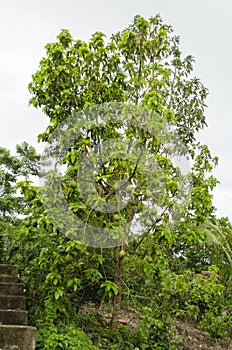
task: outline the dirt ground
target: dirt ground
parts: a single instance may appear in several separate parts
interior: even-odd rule
[[[216,343],[211,340],[210,336],[207,332],[201,331],[197,329],[192,325],[188,323],[178,323],[176,326],[177,336],[180,337],[180,341],[177,349],[184,350],[232,350],[232,341],[228,342],[224,341],[216,342]]]
[[[181,350],[232,350],[232,341],[229,342],[225,341],[213,342],[210,336],[207,332],[196,329],[195,325],[185,322],[179,322],[175,324],[176,331],[176,335],[179,340],[178,349]],[[109,306],[103,305],[99,308],[96,308],[92,303],[81,306],[79,312],[84,314],[89,313],[96,313],[102,316],[102,318],[105,322],[104,326],[110,322],[111,315],[111,311]],[[126,309],[122,309],[120,314],[119,321],[122,325],[123,324],[130,329],[136,328],[138,324],[139,315]]]

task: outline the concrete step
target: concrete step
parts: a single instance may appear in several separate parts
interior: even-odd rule
[[[26,308],[26,300],[25,296],[11,295],[0,295],[0,309],[5,310],[9,310],[7,309],[13,310],[11,309],[25,310]],[[1,347],[0,349],[1,350]]]
[[[16,325],[0,325],[0,350],[35,350],[36,328],[32,327]]]
[[[15,309],[17,310],[0,310],[0,324],[5,325],[27,325],[27,312],[25,311],[19,310]]]
[[[24,295],[24,290],[25,288],[23,284],[19,283],[4,282],[0,282],[0,296],[3,295]]]
[[[18,267],[14,265],[2,264],[0,264],[0,275],[5,275],[18,276]]]
[[[24,285],[18,282],[18,269],[16,266],[0,264],[0,350],[35,350],[36,334],[36,328],[27,326],[26,298],[24,294]]]
[[[18,278],[19,277],[10,275],[4,274],[0,274],[0,281],[3,282],[18,283]]]

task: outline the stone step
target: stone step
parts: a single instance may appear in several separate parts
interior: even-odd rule
[[[35,348],[36,328],[32,327],[16,325],[0,325],[0,350],[35,350]]]
[[[25,289],[24,285],[20,283],[0,282],[0,296],[3,295],[16,295],[14,296],[20,295],[24,295],[24,291]]]
[[[4,274],[0,274],[0,280],[1,282],[5,282],[18,283],[18,278],[19,277],[10,275]]]
[[[18,310],[0,310],[0,324],[5,325],[27,325],[27,313],[26,311]]]
[[[18,267],[14,265],[2,264],[0,264],[0,275],[5,275],[18,276]]]
[[[5,310],[13,310],[11,309],[25,310],[26,308],[26,300],[25,296],[11,295],[0,295],[0,309]],[[1,347],[0,349],[1,350]]]

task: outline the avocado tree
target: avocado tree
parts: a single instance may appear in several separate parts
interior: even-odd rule
[[[51,173],[45,201],[45,213],[53,218],[53,224],[62,230],[65,219],[69,222],[68,235],[76,240],[80,240],[87,245],[98,248],[113,247],[114,281],[105,280],[100,287],[114,294],[114,305],[111,323],[112,330],[116,329],[121,302],[122,291],[121,282],[122,265],[125,254],[134,253],[148,236],[150,244],[174,244],[177,237],[196,240],[200,232],[200,226],[212,211],[211,192],[217,181],[209,175],[217,159],[211,157],[208,147],[197,143],[195,136],[206,124],[204,112],[207,90],[198,79],[193,76],[193,56],[183,57],[179,47],[179,37],[175,36],[171,27],[163,23],[162,18],[158,15],[147,20],[139,16],[135,17],[133,23],[124,30],[113,35],[107,41],[103,33],[97,32],[92,35],[88,42],[73,39],[68,30],[62,30],[58,36],[57,41],[46,45],[46,56],[40,62],[39,68],[32,78],[29,88],[32,97],[29,103],[37,108],[42,108],[43,113],[49,117],[49,125],[44,133],[38,139],[50,143],[47,154],[55,155],[66,167],[59,179],[59,187],[56,186],[56,177]],[[190,158],[193,164],[187,175],[181,173],[179,165],[173,161],[173,156]],[[91,240],[84,241],[87,235],[91,236]],[[65,206],[66,212],[58,211]]]

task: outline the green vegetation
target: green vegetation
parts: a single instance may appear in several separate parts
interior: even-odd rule
[[[40,141],[66,146],[66,139],[73,139],[69,128],[64,137],[56,132],[65,121],[84,110],[84,119],[79,122],[77,117],[75,127],[82,127],[81,131],[66,150],[62,160],[66,168],[60,179],[64,197],[74,217],[78,217],[88,225],[106,229],[112,234],[113,247],[108,244],[107,238],[103,237],[102,245],[86,244],[84,239],[71,239],[62,232],[62,218],[56,222],[52,216],[62,203],[57,191],[55,174],[51,172],[49,180],[53,187],[46,189],[50,204],[49,208],[44,205],[44,197],[39,188],[33,184],[30,177],[39,174],[40,157],[33,148],[25,143],[17,147],[17,156],[13,157],[5,148],[0,149],[1,222],[1,263],[14,263],[19,267],[21,279],[27,287],[28,307],[30,324],[37,327],[37,349],[153,349],[172,350],[177,349],[180,340],[176,334],[177,324],[187,322],[197,328],[208,332],[214,341],[230,339],[232,326],[231,311],[232,284],[230,255],[232,240],[232,226],[227,218],[217,218],[212,203],[212,192],[218,181],[211,175],[218,158],[212,157],[207,146],[198,144],[195,134],[206,125],[204,110],[207,91],[198,78],[193,77],[193,58],[189,56],[183,58],[179,46],[179,38],[174,35],[171,27],[164,24],[159,15],[148,20],[136,15],[132,24],[123,31],[115,34],[106,42],[102,33],[94,33],[88,42],[73,39],[67,30],[62,30],[58,36],[57,41],[46,45],[46,57],[42,59],[38,70],[33,76],[29,88],[32,95],[30,104],[41,109],[48,118],[50,123],[46,131],[39,136]],[[86,205],[77,179],[78,171],[85,166],[82,159],[87,159],[86,163],[97,162],[100,152],[95,146],[113,139],[121,139],[125,145],[140,145],[134,159],[116,155],[103,162],[95,174],[93,206]],[[129,123],[127,118],[112,121],[113,115],[104,123],[96,123],[95,105],[101,106],[103,114],[112,113],[112,108],[105,109],[112,101],[122,113],[122,102],[126,107],[126,117],[133,111],[133,123]],[[181,175],[179,167],[172,162],[172,152],[166,146],[172,144],[174,134],[177,141],[176,152],[188,158],[192,165],[188,175]],[[140,165],[143,151],[162,172],[162,186],[158,172],[147,181],[146,174],[147,163]],[[117,202],[119,192],[125,202],[123,207],[113,212],[96,209]],[[140,229],[140,233],[131,241],[130,236],[135,221]],[[135,119],[144,116],[143,128]],[[83,120],[89,123],[87,127],[83,124]],[[184,195],[186,188],[189,195]]]

